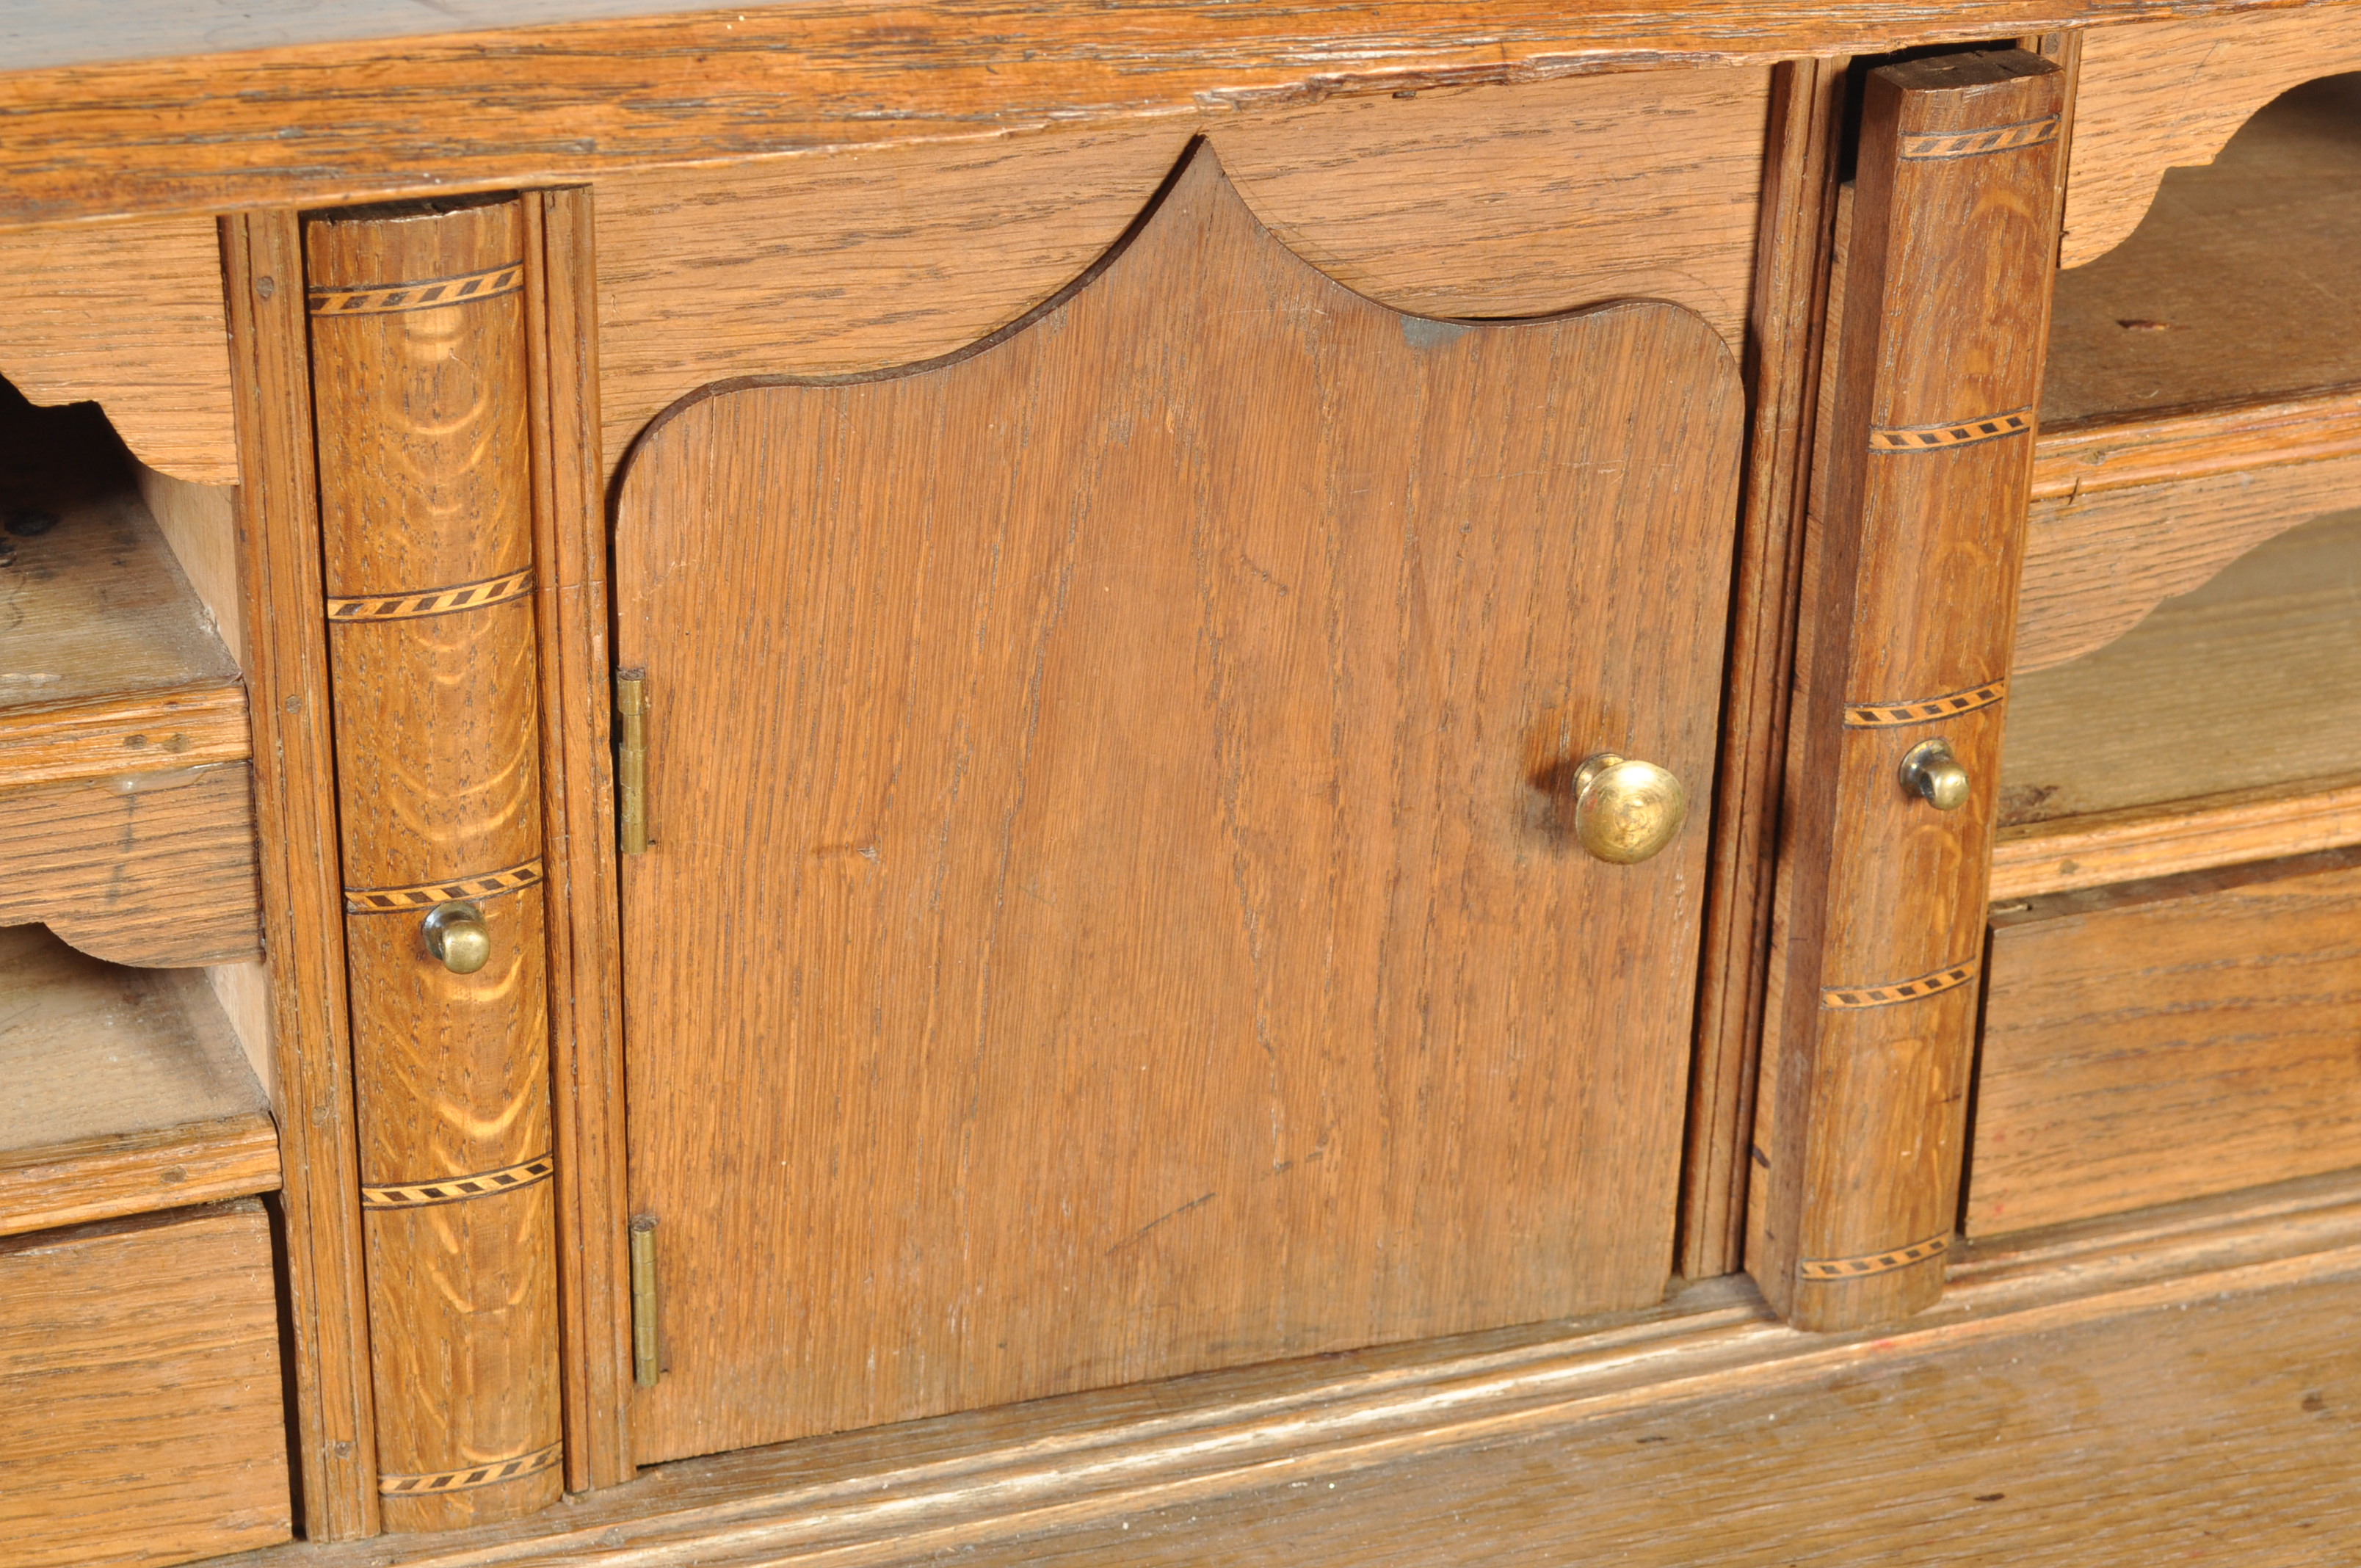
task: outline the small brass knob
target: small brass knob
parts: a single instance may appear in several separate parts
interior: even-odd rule
[[[1582,762],[1572,780],[1575,833],[1583,849],[1597,859],[1615,864],[1637,863],[1658,854],[1675,836],[1686,819],[1686,803],[1684,787],[1674,774],[1652,762],[1601,752]]]
[[[1968,771],[1957,761],[1949,742],[1934,739],[1916,746],[1904,757],[1900,777],[1905,787],[1943,811],[1953,811],[1966,803],[1971,791]]]
[[[427,948],[452,973],[471,974],[484,968],[491,954],[490,937],[478,906],[463,902],[449,902],[435,906],[424,919],[424,936]]]

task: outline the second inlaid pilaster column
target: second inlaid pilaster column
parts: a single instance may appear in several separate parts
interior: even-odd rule
[[[1811,521],[1781,864],[1786,959],[1775,1036],[1768,1026],[1758,1107],[1748,1265],[1770,1302],[1798,1326],[1835,1330],[1895,1320],[1938,1299],[1957,1212],[1978,1000],[1993,808],[2055,250],[2065,78],[2048,60],[2015,49],[1918,59],[1869,73],[1843,253],[1841,305],[1832,300],[1833,397],[1816,457],[1820,504]]]
[[[383,1515],[390,1530],[439,1529],[514,1516],[553,1502],[561,1487],[555,1233],[543,897],[523,216],[515,201],[467,199],[347,211],[310,221],[306,247],[371,1339]]]

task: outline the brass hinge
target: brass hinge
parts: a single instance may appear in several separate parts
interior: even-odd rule
[[[623,854],[641,854],[648,849],[645,779],[646,772],[645,717],[647,709],[644,670],[617,670],[614,683],[619,730],[616,745],[616,782],[619,813],[619,850]]]
[[[631,1218],[629,1228],[634,1381],[641,1387],[655,1387],[663,1373],[655,1216],[642,1215]]]

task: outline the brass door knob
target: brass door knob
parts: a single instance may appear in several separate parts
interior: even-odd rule
[[[449,902],[435,906],[427,916],[423,927],[428,950],[453,973],[471,974],[483,969],[490,957],[491,946],[489,932],[478,906],[463,902]]]
[[[1968,801],[1971,784],[1967,771],[1957,760],[1948,740],[1931,740],[1913,748],[1904,758],[1900,777],[1905,787],[1944,812],[1957,809]]]
[[[1686,803],[1684,787],[1674,774],[1652,762],[1601,752],[1583,761],[1572,780],[1575,833],[1584,850],[1602,861],[1621,865],[1642,861],[1660,852],[1677,833],[1686,819]]]

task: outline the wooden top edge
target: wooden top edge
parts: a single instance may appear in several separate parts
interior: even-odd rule
[[[2294,396],[2103,416],[2042,429],[2037,437],[2030,498],[2036,502],[2131,486],[2182,480],[2251,468],[2331,458],[2361,451],[2361,386],[2339,386]]]
[[[242,683],[208,682],[53,703],[32,703],[0,707],[0,792],[34,785],[99,779],[148,780],[153,784],[125,787],[161,787],[192,770],[247,761],[253,752],[247,694]]]
[[[0,1237],[134,1214],[148,1213],[276,1191],[282,1184],[276,1127],[266,1111],[258,1110],[161,1128],[84,1137],[42,1147],[0,1152]]]
[[[2275,785],[2267,785],[2185,800],[2135,806],[2001,828],[1995,835],[1994,859],[2038,859],[2066,846],[2081,847],[2147,841],[2159,837],[2202,834],[2227,823],[2277,820],[2361,806],[2361,774],[2342,774]]]
[[[498,186],[575,181],[600,170],[992,135],[1011,128],[1607,70],[1748,63],[2285,6],[2289,0],[1983,0],[1934,11],[1911,0],[1850,0],[1770,7],[1749,0],[1638,0],[1572,12],[1551,0],[1318,0],[1287,7],[1085,0],[911,0],[900,5],[812,0],[803,4],[362,40],[317,41],[192,56],[0,72],[0,224],[393,199]]]

